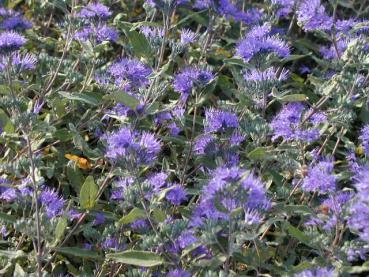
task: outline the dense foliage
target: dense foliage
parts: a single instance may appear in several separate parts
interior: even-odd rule
[[[8,0],[1,3],[0,11],[0,276],[163,276],[174,277],[204,276],[368,276],[369,265],[369,1],[365,0],[102,0],[98,2],[79,0]]]

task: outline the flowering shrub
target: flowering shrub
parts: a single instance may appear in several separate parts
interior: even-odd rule
[[[114,1],[10,0],[0,2],[0,232],[0,276],[163,276],[174,277],[207,276],[367,276],[369,271],[369,13],[367,0],[274,0],[252,1],[224,0],[160,0]]]

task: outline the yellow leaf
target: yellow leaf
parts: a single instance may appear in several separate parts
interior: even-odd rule
[[[71,154],[65,154],[65,158],[66,158],[72,161],[76,162],[77,166],[82,169],[90,169],[92,166],[88,159]]]

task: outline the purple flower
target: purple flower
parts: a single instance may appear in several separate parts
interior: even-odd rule
[[[153,43],[157,42],[161,42],[161,40],[164,36],[164,29],[161,27],[143,26],[140,29],[140,31],[149,41]]]
[[[6,31],[0,34],[0,53],[2,54],[7,53],[18,50],[26,43],[26,39],[21,35],[13,31]]]
[[[182,269],[173,269],[169,271],[166,275],[166,277],[190,277],[191,275],[190,273]]]
[[[233,146],[239,146],[245,139],[245,137],[241,134],[240,133],[240,132],[236,130],[236,131],[233,132],[230,138],[230,145]]]
[[[306,65],[302,65],[299,70],[301,74],[306,74],[311,73],[311,69],[307,66]]]
[[[265,24],[261,26],[255,26],[246,34],[245,38],[240,41],[237,46],[236,52],[238,56],[242,57],[246,62],[250,61],[252,58],[259,54],[266,54],[273,53],[280,57],[286,57],[290,55],[290,51],[289,47],[286,42],[285,42],[276,36],[270,36],[271,28],[270,24]]]
[[[77,12],[77,17],[84,19],[90,20],[93,19],[100,19],[105,20],[110,17],[112,13],[107,6],[104,5],[97,2],[91,2],[78,13]]]
[[[181,98],[182,102],[186,102],[186,101],[192,90],[195,86],[202,87],[208,84],[214,77],[212,73],[210,71],[197,69],[195,68],[186,68],[180,73],[175,76],[175,79],[173,83],[174,90],[181,93],[182,94]]]
[[[93,247],[93,245],[89,243],[84,243],[83,246],[84,250],[85,249],[91,250]]]
[[[215,139],[212,135],[204,134],[206,135],[202,135],[195,140],[194,151],[197,155],[213,155],[217,153],[219,149]]]
[[[112,194],[110,198],[112,200],[123,200],[124,198],[124,194],[127,188],[128,187],[134,183],[134,178],[130,176],[129,177],[125,177],[120,179],[116,182],[115,181],[114,186],[112,190]]]
[[[368,198],[369,192],[369,166],[367,165],[359,169],[354,177],[355,182],[354,186],[357,192],[357,193],[350,208],[350,216],[348,220],[348,225],[351,229],[357,233],[362,240],[368,242],[369,240],[369,202]]]
[[[324,30],[330,30],[333,25],[333,19],[326,14],[324,6],[322,6],[320,0],[304,0],[299,6],[297,10],[297,19],[298,23],[305,31]]]
[[[104,214],[99,212],[100,213],[97,213],[93,222],[94,225],[100,225],[105,223],[106,222],[106,218]]]
[[[7,234],[7,229],[5,225],[2,225],[1,229],[0,227],[0,232],[2,236],[3,241],[6,236]]]
[[[113,64],[109,67],[108,72],[114,79],[117,86],[123,83],[127,83],[128,84],[125,88],[130,91],[134,89],[138,89],[148,85],[149,81],[148,76],[152,73],[152,69],[147,66],[138,60],[134,59],[123,58]]]
[[[315,268],[317,269],[309,270],[305,270],[297,274],[293,275],[295,277],[335,277],[339,276],[334,272],[334,269],[322,268]]]
[[[181,31],[180,38],[181,44],[186,45],[190,44],[194,42],[195,42],[196,38],[197,38],[197,34],[188,29],[184,29]]]
[[[4,200],[8,202],[12,202],[18,200],[18,201],[22,201],[27,200],[27,197],[31,197],[33,193],[33,190],[31,186],[30,188],[30,179],[26,178],[22,180],[22,182],[18,186],[12,187],[7,186],[5,187],[0,186],[0,192],[1,192],[0,196],[0,200]],[[12,183],[7,180],[8,179],[1,179],[0,183],[8,185]]]
[[[337,50],[336,47],[332,44],[327,47],[324,46],[320,47],[320,52],[325,59],[329,60],[338,59],[345,51],[350,41],[349,39],[339,39],[336,44],[337,46]]]
[[[363,128],[362,128],[360,137],[359,137],[361,141],[364,148],[365,153],[368,157],[369,155],[369,125],[367,125]]]
[[[195,237],[195,233],[194,230],[190,230],[192,229],[185,231],[183,231],[177,239],[176,242],[181,249],[184,249],[193,244],[197,242],[199,240]]]
[[[212,177],[207,185],[203,189],[201,194],[200,201],[192,217],[191,224],[193,226],[201,226],[204,219],[228,220],[231,212],[235,209],[239,208],[243,208],[245,212],[245,220],[255,223],[262,218],[255,212],[259,210],[261,211],[267,209],[270,205],[265,192],[265,186],[262,181],[253,174],[245,171],[235,166],[231,168],[221,167],[217,168],[212,174]]]
[[[48,188],[44,188],[40,195],[39,199],[42,204],[44,207],[48,218],[53,218],[62,214],[63,212],[63,208],[66,201],[61,197],[58,194],[55,190]]]
[[[106,139],[108,144],[106,154],[108,158],[115,162],[125,162],[131,165],[134,164],[137,166],[140,165],[149,165],[155,162],[157,156],[160,151],[161,147],[160,141],[155,138],[154,134],[148,132],[144,132],[140,133],[135,131],[132,131],[130,128],[124,127],[114,133],[107,136]]]
[[[18,16],[16,16],[14,17],[8,18],[2,21],[0,25],[0,29],[12,30],[21,31],[28,29],[32,27],[32,24],[27,20],[22,17]]]
[[[149,226],[148,221],[144,219],[140,219],[136,220],[130,224],[130,227],[133,229],[131,230],[137,231],[141,231],[147,229]]]
[[[348,192],[342,192],[342,191],[331,195],[321,203],[321,206],[325,207],[328,209],[322,213],[318,214],[318,217],[312,216],[306,224],[311,226],[315,226],[320,225],[324,230],[329,231],[334,230],[337,224],[342,224],[344,220],[343,216],[344,214],[344,209],[346,205],[350,200],[352,198],[352,194]]]
[[[322,114],[315,117],[311,117],[308,122],[312,123],[313,127],[310,129],[301,129],[302,127],[300,125],[305,109],[305,105],[299,102],[293,102],[284,106],[271,123],[274,134],[271,140],[275,140],[281,136],[284,140],[294,140],[294,139],[308,142],[312,142],[318,139],[320,135],[319,131],[316,127],[317,124],[321,122],[321,120],[325,120]]]
[[[296,1],[294,0],[271,0],[272,5],[275,6],[276,6],[277,10],[276,15],[279,17],[285,17],[292,13]]]
[[[274,85],[279,82],[282,81],[286,80],[288,76],[288,71],[284,69],[278,75],[277,71],[274,67],[270,67],[263,71],[257,69],[253,69],[245,72],[244,77],[244,79],[248,82],[252,82],[257,84],[260,83],[263,85]]]
[[[239,124],[238,122],[238,118],[236,114],[226,111],[217,110],[212,108],[210,108],[205,111],[205,124],[204,122],[206,132],[225,132],[230,129],[237,128],[238,128]]]
[[[102,246],[101,244],[102,249],[106,250],[110,249],[119,250],[124,250],[125,248],[125,244],[116,238],[111,236],[107,238],[106,238],[102,244]]]
[[[195,0],[194,8],[197,9],[206,9],[210,7],[212,5],[213,1],[214,0]]]
[[[13,53],[9,56],[6,56],[0,57],[0,72],[6,70],[9,65],[11,67],[10,68],[14,73],[18,73],[23,71],[35,69],[37,61],[37,58],[33,55],[28,53],[26,54],[22,54],[18,51]]]
[[[93,42],[95,42],[99,44],[103,42],[104,41],[108,41],[115,42],[119,39],[119,35],[117,31],[115,29],[104,24],[99,24],[96,26],[93,25],[84,27],[75,34],[74,38],[81,41],[85,41],[89,40]]]
[[[166,195],[166,199],[171,203],[176,206],[178,206],[187,199],[187,193],[185,189],[180,185],[175,185]]]
[[[168,124],[168,128],[170,132],[170,135],[173,136],[178,136],[179,134],[182,130],[175,122],[172,122]]]
[[[249,209],[248,208],[245,212],[245,220],[244,220],[247,226],[258,225],[262,222],[262,218],[260,214],[257,210]]]
[[[305,178],[302,185],[303,190],[311,192],[318,192],[319,194],[323,194],[335,191],[336,189],[336,178],[333,173],[333,167],[334,169],[333,161],[327,159],[319,162],[315,165],[309,167],[308,174]]]
[[[160,192],[162,188],[167,186],[167,182],[168,176],[167,174],[163,172],[159,172],[159,173],[154,174],[149,177],[148,176],[147,182],[151,187],[153,192],[158,193]]]

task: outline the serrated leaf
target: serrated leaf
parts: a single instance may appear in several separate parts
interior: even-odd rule
[[[146,218],[146,215],[144,210],[137,208],[133,208],[128,214],[120,219],[118,223],[121,224],[128,224],[133,222],[138,219],[141,219]]]
[[[143,251],[136,251],[128,250],[130,251],[126,251],[118,253],[109,254],[108,253],[107,258],[115,261],[121,263],[126,264],[143,267],[151,267],[160,265],[164,263],[163,259],[159,254],[151,252]]]
[[[89,259],[95,259],[99,260],[104,259],[95,251],[90,250],[76,247],[61,247],[59,248],[55,248],[55,250],[59,253],[70,255],[82,258]]]
[[[88,176],[85,180],[85,181],[81,188],[80,193],[80,204],[81,208],[88,209],[92,209],[95,205],[98,189],[98,188],[92,176]]]

